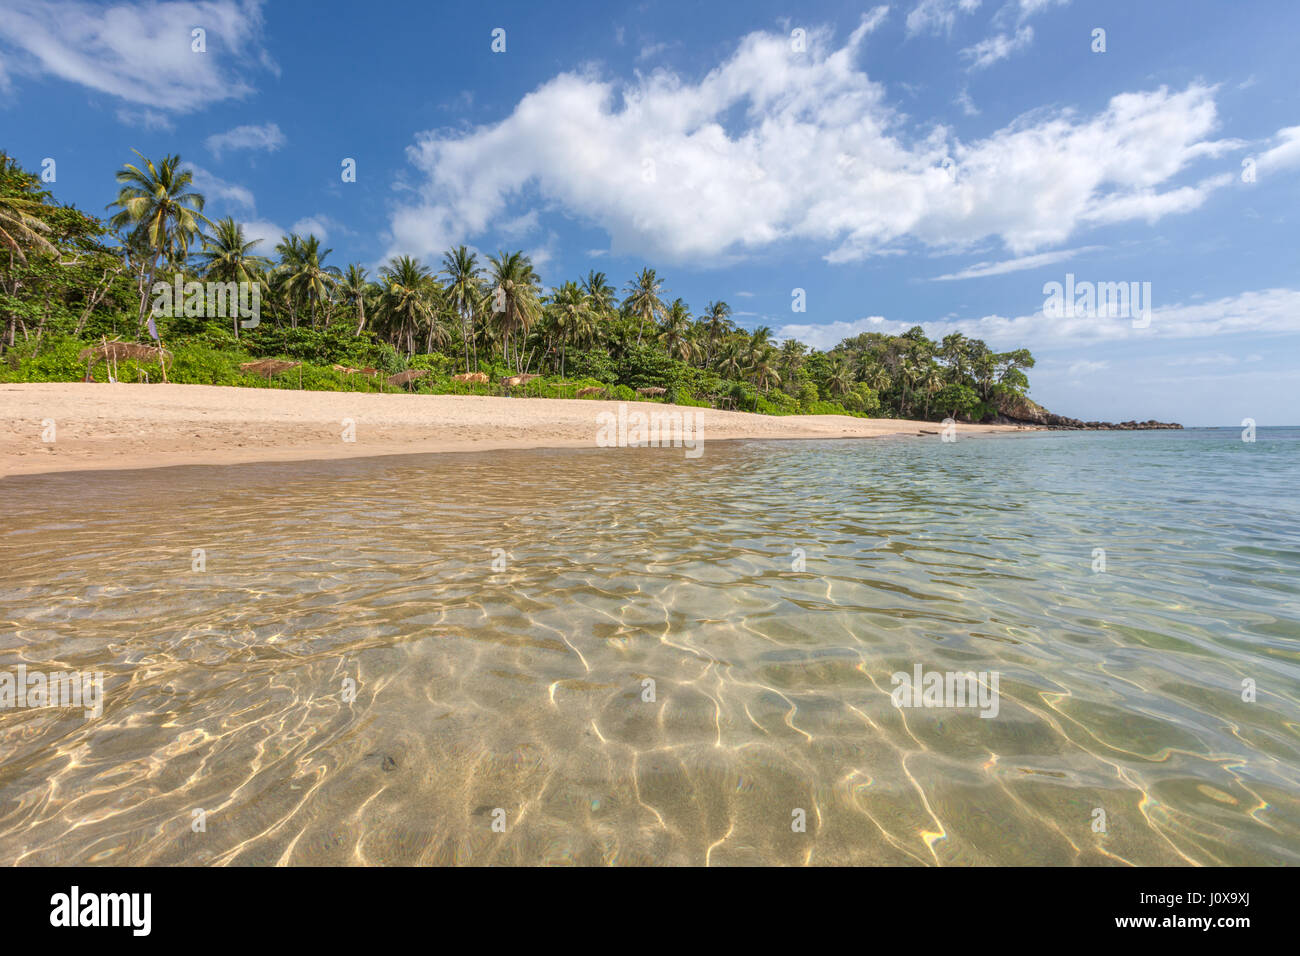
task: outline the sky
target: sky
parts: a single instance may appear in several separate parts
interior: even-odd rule
[[[826,348],[862,331],[900,332],[920,324],[933,339],[957,330],[1001,350],[1027,346],[1036,356],[1029,395],[1057,413],[1085,419],[1181,421],[1185,426],[1300,423],[1300,65],[1300,4],[1271,0],[903,0],[894,3],[726,2],[331,3],[314,0],[89,3],[76,0],[0,0],[0,146],[32,171],[48,170],[55,198],[99,215],[117,192],[112,174],[135,155],[180,154],[193,168],[210,217],[235,216],[268,254],[284,232],[316,233],[332,251],[328,263],[360,262],[375,272],[391,255],[411,254],[437,269],[448,246],[528,251],[547,287],[600,269],[620,289],[647,264],[698,314],[715,298],[730,303],[737,323]],[[1080,301],[1073,310],[1050,308],[1051,283],[1067,284],[1125,283],[1145,308],[1114,316]]]

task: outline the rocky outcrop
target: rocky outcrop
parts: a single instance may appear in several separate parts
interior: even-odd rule
[[[995,423],[1040,425],[1049,429],[1072,430],[1125,430],[1182,429],[1181,424],[1160,422],[1153,420],[1139,422],[1130,420],[1120,423],[1096,421],[1085,421],[1054,414],[1026,397],[1018,395],[999,395],[994,402],[997,412],[993,419]]]

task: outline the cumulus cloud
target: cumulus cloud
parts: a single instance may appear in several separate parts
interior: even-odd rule
[[[822,249],[830,262],[848,262],[880,254],[902,239],[953,251],[996,237],[1016,256],[1065,242],[1082,227],[1132,218],[1149,220],[1193,208],[1222,183],[1169,184],[1195,161],[1223,153],[1235,145],[1209,139],[1218,124],[1214,89],[1200,84],[1119,94],[1093,116],[1066,110],[1035,112],[979,140],[963,143],[941,125],[921,135],[888,104],[886,89],[857,67],[858,54],[883,11],[875,11],[838,47],[825,30],[810,31],[808,54],[792,54],[784,34],[755,33],[743,38],[733,56],[694,83],[662,69],[620,86],[590,71],[562,73],[525,95],[504,120],[466,130],[424,132],[407,153],[422,176],[413,202],[403,197],[391,215],[391,252],[435,257],[451,244],[471,240],[520,215],[522,204],[558,211],[609,233],[612,253],[643,255],[658,262],[725,263],[781,242],[797,241]]]
[[[241,125],[226,132],[209,136],[205,141],[205,146],[218,158],[224,151],[240,149],[274,151],[282,147],[287,140],[276,123],[268,123],[261,125]]]
[[[1268,173],[1300,166],[1300,125],[1281,129],[1276,136],[1277,144],[1258,156],[1257,165],[1260,173]]]
[[[119,3],[104,5],[86,0],[6,0],[0,22],[0,46],[6,53],[6,69],[13,75],[51,76],[113,96],[136,106],[178,113],[189,112],[219,101],[242,98],[253,91],[247,77],[249,63],[275,70],[261,42],[262,26],[259,0],[199,0],[195,2]],[[191,31],[197,27],[206,30],[206,53],[192,51]]]

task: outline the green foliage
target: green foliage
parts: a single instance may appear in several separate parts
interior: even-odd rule
[[[483,261],[463,247],[444,255],[441,270],[410,257],[393,258],[373,275],[357,263],[340,270],[316,236],[291,235],[259,247],[232,218],[202,226],[202,203],[177,156],[156,164],[142,158],[118,172],[117,233],[96,217],[57,203],[36,177],[0,152],[0,200],[20,253],[0,262],[0,381],[80,381],[85,370],[75,353],[106,338],[141,341],[139,284],[151,278],[157,255],[163,276],[178,271],[187,279],[258,282],[262,294],[260,325],[244,330],[232,318],[157,317],[157,331],[176,359],[168,374],[170,381],[266,388],[298,387],[298,371],[269,381],[240,371],[239,364],[266,357],[302,361],[302,388],[391,392],[383,378],[410,369],[429,371],[410,390],[438,394],[501,394],[500,378],[527,371],[541,376],[512,394],[571,398],[581,386],[602,386],[617,400],[642,401],[635,389],[661,386],[664,401],[693,406],[720,405],[769,414],[841,414],[939,418],[951,414],[978,419],[992,415],[1000,396],[1025,396],[1034,359],[1026,349],[998,352],[955,331],[933,342],[918,325],[900,336],[871,331],[846,339],[825,353],[794,341],[776,342],[769,328],[741,329],[726,302],[711,302],[697,317],[653,268],[644,268],[621,291],[605,274],[592,271],[580,282],[562,281],[546,291],[527,254],[503,250]],[[166,212],[165,234],[147,236],[123,199]],[[118,377],[157,380],[162,369],[125,362]],[[486,384],[452,382],[452,373],[479,369],[490,378]],[[341,375],[332,365],[378,369],[379,377]]]

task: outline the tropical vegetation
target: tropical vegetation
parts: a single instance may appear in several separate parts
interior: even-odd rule
[[[506,249],[484,257],[461,244],[432,265],[409,256],[396,256],[372,272],[360,263],[341,264],[315,235],[285,235],[269,250],[232,217],[210,221],[189,170],[177,155],[126,163],[116,174],[119,189],[105,219],[57,202],[37,177],[0,152],[0,381],[78,380],[88,374],[79,352],[107,340],[149,341],[155,334],[173,356],[167,375],[172,382],[278,387],[305,388],[387,390],[386,376],[418,368],[430,372],[405,387],[434,392],[500,392],[502,377],[531,374],[527,395],[640,397],[639,388],[678,404],[736,408],[773,414],[816,413],[981,420],[993,416],[1003,397],[1025,395],[1034,360],[1027,350],[998,352],[957,332],[932,342],[918,325],[901,335],[867,332],[821,352],[792,339],[777,342],[770,327],[742,328],[726,301],[710,301],[700,313],[670,292],[655,268],[643,268],[619,291],[606,273],[596,271],[546,287],[527,254]],[[228,317],[155,316],[150,308],[152,284],[179,274],[190,280],[257,284],[261,320],[254,328]],[[245,372],[239,366],[264,357],[303,362],[298,375],[282,381]],[[116,370],[118,377],[157,380],[156,369],[133,364]],[[453,374],[485,372],[487,383],[455,381]],[[89,373],[101,382],[113,369],[101,364]]]

